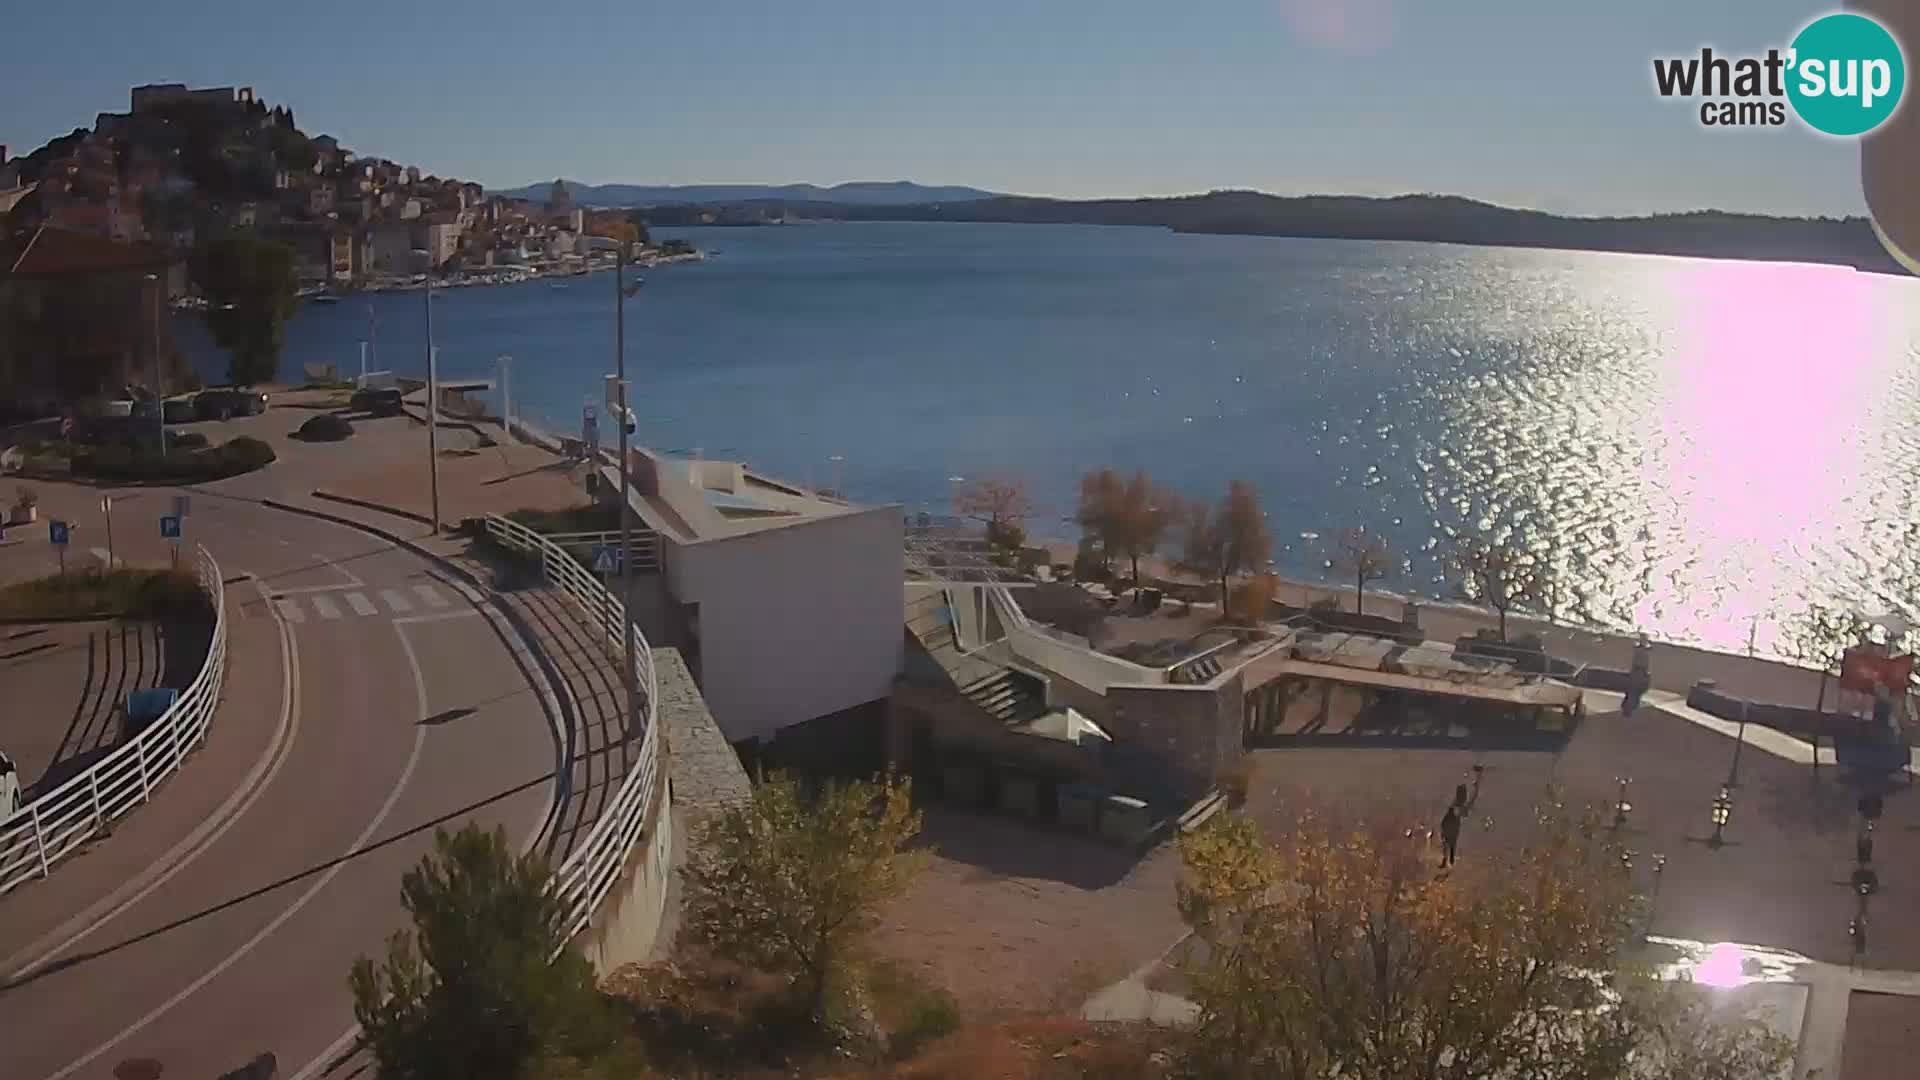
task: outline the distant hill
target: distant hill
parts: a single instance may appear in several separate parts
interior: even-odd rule
[[[735,184],[690,185],[641,185],[619,184],[590,185],[564,180],[568,192],[577,204],[595,206],[712,205],[767,200],[797,202],[822,202],[849,205],[909,205],[969,201],[996,197],[996,193],[962,186],[927,186],[905,181],[881,182],[851,182],[825,187],[809,184],[767,185]],[[552,181],[489,193],[544,202],[552,189]]]
[[[1503,207],[1455,196],[1407,195],[1392,197],[1324,196],[1284,197],[1249,191],[1218,191],[1194,196],[1079,201],[1001,197],[928,205],[773,204],[764,200],[741,206],[743,210],[779,209],[787,219],[955,221],[1160,226],[1183,232],[1345,239],[1441,242],[1840,264],[1878,272],[1902,272],[1879,245],[1866,218],[1786,218],[1708,210],[1637,217],[1585,218]]]

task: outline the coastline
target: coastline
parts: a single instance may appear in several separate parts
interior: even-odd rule
[[[1820,672],[1784,659],[1757,653],[1751,656],[1698,644],[1650,637],[1652,688],[1685,695],[1700,679],[1713,680],[1723,691],[1762,700],[1812,708],[1819,695]],[[1552,622],[1533,614],[1514,612],[1507,617],[1508,634],[1538,633],[1552,655],[1571,662],[1616,669],[1631,667],[1635,635],[1609,629]],[[1499,626],[1494,612],[1459,600],[1438,600],[1369,588],[1365,595],[1365,613],[1403,619],[1407,602],[1419,605],[1421,626],[1429,640],[1448,642]],[[1275,600],[1301,608],[1332,597],[1347,611],[1353,610],[1353,586],[1280,577]],[[1201,585],[1199,577],[1176,570],[1167,559],[1141,559],[1141,577]],[[1031,543],[1048,551],[1051,562],[1071,564],[1078,544],[1050,537]],[[1828,708],[1834,709],[1832,688],[1828,688]]]

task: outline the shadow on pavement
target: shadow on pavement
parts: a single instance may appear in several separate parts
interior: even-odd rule
[[[551,777],[543,774],[462,807],[447,812],[340,856],[325,860],[294,873],[153,929],[100,948],[77,953],[51,962],[27,975],[0,985],[0,997],[44,978],[184,927],[337,866],[435,828],[547,782]]]

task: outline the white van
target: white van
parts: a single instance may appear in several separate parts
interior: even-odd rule
[[[0,821],[4,821],[21,809],[23,798],[18,770],[13,761],[4,752],[0,752]]]

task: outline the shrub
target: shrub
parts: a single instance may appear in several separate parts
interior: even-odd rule
[[[207,436],[198,432],[183,432],[169,435],[170,446],[176,450],[197,450],[206,448],[209,444]]]
[[[0,589],[0,616],[26,618],[53,618],[92,615],[109,615],[153,617],[198,612],[205,600],[194,577],[185,571],[118,568],[108,571],[93,569],[29,580]]]
[[[340,441],[353,435],[353,428],[350,422],[343,418],[332,414],[319,414],[311,417],[301,424],[295,433],[296,437],[308,441]]]
[[[75,475],[120,482],[160,482],[191,483],[219,479],[262,467],[277,458],[271,447],[258,439],[242,436],[220,447],[194,449],[182,446],[164,456],[150,449],[109,444],[77,450],[73,459],[72,470]]]
[[[275,461],[277,456],[271,446],[261,440],[246,436],[241,436],[228,441],[219,451],[223,459],[236,473],[262,467]]]

